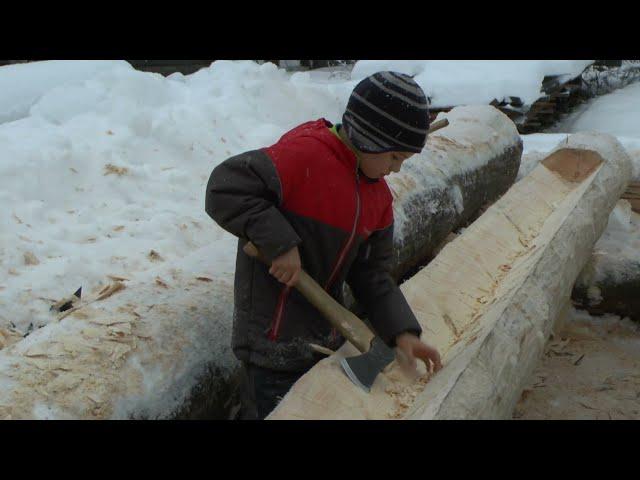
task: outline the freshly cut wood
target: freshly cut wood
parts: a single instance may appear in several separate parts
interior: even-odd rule
[[[28,338],[0,350],[0,418],[121,418],[227,418],[232,412],[232,395],[238,380],[238,363],[230,349],[233,305],[233,281],[236,240],[211,224],[211,247],[201,249],[179,263],[159,262],[154,270],[127,282],[127,288],[110,297],[74,311],[64,318],[33,333]],[[423,262],[455,228],[474,216],[482,206],[500,196],[512,184],[519,167],[522,143],[513,122],[491,106],[457,108],[445,115],[451,125],[431,135],[424,153],[411,159],[400,174],[392,176],[389,183],[395,199],[394,210],[397,222],[395,240],[397,276]]]
[[[428,419],[509,418],[527,378],[540,356],[559,313],[568,300],[574,281],[591,254],[593,246],[605,227],[609,214],[631,177],[631,164],[627,153],[614,137],[597,134],[576,134],[561,144],[529,175],[516,184],[461,235],[445,246],[433,262],[401,286],[424,330],[424,338],[440,349],[445,367],[431,378],[423,366],[417,379],[406,378],[395,363],[380,375],[369,394],[352,384],[339,367],[340,358],[358,353],[347,343],[335,354],[319,363],[298,381],[268,419]]]

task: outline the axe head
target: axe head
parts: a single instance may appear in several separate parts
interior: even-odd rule
[[[351,379],[353,383],[369,393],[371,388],[377,377],[395,358],[394,350],[387,346],[379,337],[375,337],[372,342],[371,347],[366,353],[353,357],[347,358],[343,358],[340,363],[347,376]]]

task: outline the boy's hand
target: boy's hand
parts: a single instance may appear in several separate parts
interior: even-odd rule
[[[442,366],[439,352],[433,347],[423,342],[416,336],[410,333],[404,333],[396,337],[396,346],[398,350],[397,357],[402,368],[406,370],[412,374],[416,374],[416,357],[425,363],[428,372],[436,372],[442,368]]]
[[[293,249],[273,260],[269,272],[273,276],[281,282],[289,286],[294,286],[298,279],[301,269],[301,262],[298,249],[299,248],[295,247]]]

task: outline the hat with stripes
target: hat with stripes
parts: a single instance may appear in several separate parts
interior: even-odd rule
[[[357,149],[366,153],[383,153],[392,151],[420,153],[425,145],[429,126],[429,118],[428,101],[421,87],[409,75],[383,70],[364,79],[354,88],[347,105],[342,121],[346,134]]]

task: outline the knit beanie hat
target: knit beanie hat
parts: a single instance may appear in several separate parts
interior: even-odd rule
[[[420,153],[425,145],[429,126],[429,118],[428,101],[422,89],[410,76],[401,73],[385,71],[373,74],[361,81],[354,89],[350,97],[342,120],[347,136],[358,150],[367,153],[383,153],[391,151]]]

